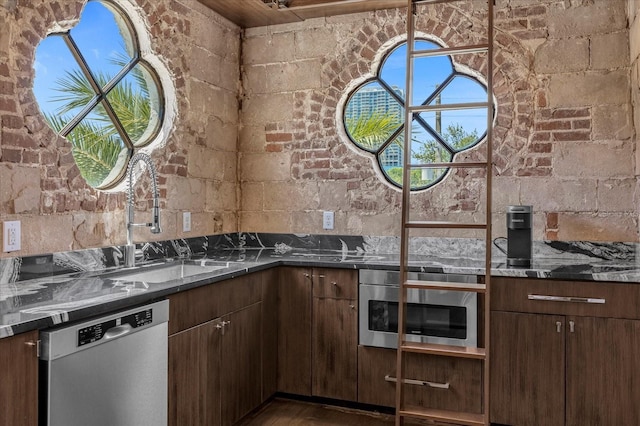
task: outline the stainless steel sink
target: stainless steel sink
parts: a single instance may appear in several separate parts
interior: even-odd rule
[[[110,279],[116,281],[142,282],[149,283],[160,283],[192,277],[199,275],[206,274],[219,270],[227,268],[231,265],[227,262],[181,260],[163,264],[136,268],[135,270],[127,272],[118,273],[108,277]]]

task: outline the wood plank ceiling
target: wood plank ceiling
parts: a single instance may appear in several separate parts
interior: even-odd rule
[[[331,16],[402,7],[406,7],[406,0],[197,0],[209,8],[243,28],[255,27],[297,22],[312,18]]]

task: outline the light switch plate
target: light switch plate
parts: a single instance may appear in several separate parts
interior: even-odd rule
[[[8,252],[19,251],[21,248],[21,226],[20,221],[5,221],[3,224],[3,251]]]
[[[191,213],[189,212],[183,212],[183,232],[190,232],[191,230]]]
[[[334,212],[332,211],[324,211],[323,214],[323,229],[326,230],[333,230],[334,228]]]

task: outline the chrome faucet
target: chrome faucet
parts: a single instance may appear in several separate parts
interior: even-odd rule
[[[157,234],[161,232],[159,220],[159,194],[157,180],[157,174],[156,169],[149,155],[138,152],[131,159],[127,171],[127,199],[126,216],[127,238],[127,244],[125,247],[125,266],[130,267],[135,266],[135,260],[136,254],[135,245],[133,242],[133,228],[137,226],[143,226],[150,227],[151,233]],[[134,166],[140,161],[146,163],[152,180],[153,198],[153,219],[151,223],[134,223],[133,188],[133,172]]]

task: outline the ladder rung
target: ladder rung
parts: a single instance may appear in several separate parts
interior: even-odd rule
[[[429,290],[427,289],[460,291],[465,291],[479,293],[484,293],[486,290],[486,285],[484,284],[457,282],[431,281],[412,280],[407,280],[404,285],[408,288]]]
[[[419,419],[431,420],[437,422],[468,426],[485,426],[484,416],[483,414],[456,412],[444,410],[431,409],[419,407],[408,407],[399,411],[399,415],[401,416]]]
[[[478,359],[483,360],[487,357],[485,348],[457,346],[404,341],[400,348],[402,352],[407,352],[432,355],[445,356],[459,358]]]
[[[487,102],[469,102],[465,103],[445,104],[420,105],[418,106],[411,106],[406,109],[410,112],[416,113],[437,111],[458,110],[471,109],[488,108],[490,104]]]
[[[445,221],[410,221],[405,224],[405,228],[414,228],[425,229],[423,228],[432,229],[434,228],[439,229],[486,229],[488,224],[484,223],[465,223]]]
[[[413,169],[421,169],[444,168],[488,168],[488,162],[438,162],[440,163],[416,164],[410,164],[409,167]]]
[[[488,44],[482,44],[478,45],[474,45],[454,47],[450,47],[437,49],[423,50],[412,50],[408,53],[414,57],[427,57],[440,56],[451,55],[470,54],[487,52],[489,47]]]

